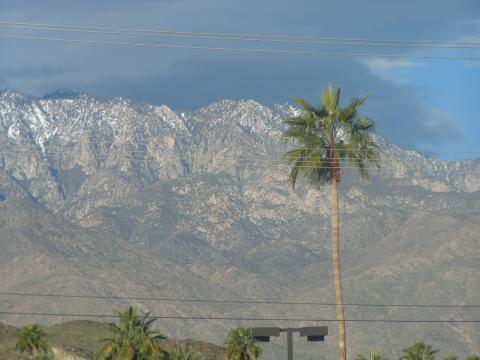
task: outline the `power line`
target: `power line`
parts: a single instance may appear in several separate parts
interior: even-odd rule
[[[56,25],[11,25],[0,22],[0,29],[27,30],[55,32],[112,35],[159,37],[176,38],[183,38],[209,40],[239,41],[246,42],[275,43],[300,44],[340,45],[353,46],[387,47],[402,48],[424,48],[458,50],[480,50],[480,43],[469,44],[461,43],[454,45],[449,45],[426,43],[408,43],[388,42],[388,39],[384,42],[371,42],[363,41],[361,42],[349,40],[307,39],[275,38],[254,37],[241,35],[236,36],[216,35],[206,35],[199,33],[187,33],[166,31],[164,32],[148,31],[140,31],[136,30],[130,31],[125,29],[105,30],[101,28],[69,27],[64,27]]]
[[[219,158],[218,161],[224,163],[229,160],[234,162],[230,165],[238,167],[263,168],[274,168],[285,169],[293,167],[293,165],[283,163],[277,160],[272,161],[264,160],[254,161],[256,160],[244,161],[235,157],[227,158]],[[137,161],[143,163],[157,163],[157,160],[150,154],[146,153],[145,156],[127,155],[125,159],[116,159],[114,155],[98,155],[94,157],[94,160],[105,162],[106,161],[116,162],[123,161]],[[362,169],[381,172],[394,172],[398,164],[408,164],[408,161],[404,160],[386,160],[388,167],[382,166],[378,167],[367,165]],[[42,152],[41,154],[46,158],[69,159],[74,158],[74,154],[67,154],[58,152],[54,153],[46,153]],[[359,162],[353,161],[343,160],[339,167],[345,170],[354,170],[358,169]],[[307,168],[311,168],[310,164],[316,164],[313,162],[306,161],[295,167],[299,169]],[[320,166],[314,167],[317,169],[335,169],[338,167],[319,164]],[[437,171],[452,171],[452,169],[446,168],[434,169]],[[196,165],[199,161],[193,160],[190,165]],[[472,162],[479,161],[474,159],[472,160],[461,160],[463,161]],[[14,153],[23,154],[26,152],[24,151],[12,152]],[[478,174],[478,172],[472,172],[472,174]]]
[[[108,300],[126,300],[147,301],[170,302],[203,303],[243,304],[260,305],[289,305],[312,306],[336,306],[336,303],[287,301],[259,300],[251,300],[209,299],[180,298],[156,297],[135,297],[113,296],[91,295],[69,294],[26,293],[18,292],[7,292],[1,291],[0,296],[13,296],[36,297],[59,298],[101,299]],[[344,306],[361,307],[403,307],[426,308],[480,308],[480,305],[464,305],[442,304],[390,304],[368,303],[345,303]]]
[[[131,141],[125,142],[116,139],[103,142],[92,142],[88,144],[103,145],[110,149],[121,149],[122,146],[161,146],[161,143],[147,142],[133,142]],[[265,146],[259,145],[248,145],[249,150],[253,150],[257,149],[261,151],[260,155],[274,154],[270,156],[283,157],[285,152],[293,150],[312,150],[312,148],[304,147],[286,147],[284,150],[268,151],[267,147],[271,146],[271,144],[266,144]],[[5,142],[2,146],[2,148],[8,147],[25,149],[25,151],[39,149],[41,145],[35,145],[31,143],[24,144],[20,143]],[[43,149],[66,150],[78,150],[78,147],[83,145],[80,143],[76,143],[72,145],[58,145],[54,143],[43,145]],[[183,150],[185,149],[196,150],[201,149],[203,144],[183,144],[179,143],[177,149]],[[361,153],[378,152],[382,153],[381,149],[364,149],[360,150],[354,149],[342,149],[342,152],[357,152]],[[476,150],[472,151],[448,151],[442,153],[449,154],[480,154],[480,150]],[[259,154],[251,151],[237,155],[240,157],[252,157],[256,158]],[[409,152],[414,152],[422,156],[426,156],[416,150],[402,149],[400,151]],[[149,149],[142,150],[137,149],[133,150],[129,152],[147,152]],[[332,159],[341,159],[339,158],[329,158]],[[398,162],[402,160],[394,160]]]
[[[323,159],[324,161],[317,162],[315,161],[300,161],[299,165],[291,164],[287,164],[277,160],[260,159],[258,160],[251,159],[246,161],[235,157],[224,157],[217,158],[218,162],[222,162],[226,165],[225,161],[233,161],[230,165],[244,167],[273,168],[310,168],[317,163],[316,169],[332,169],[337,167],[324,163],[333,159]],[[367,161],[363,162],[344,160],[337,166],[344,169],[357,169],[360,164],[366,164],[363,168],[367,170],[390,171],[394,171],[399,164],[408,164],[409,162],[405,160],[385,160],[381,162],[388,166],[373,166]],[[141,156],[129,154],[123,159],[118,159],[113,155],[96,155],[93,160],[104,161],[137,161],[142,162],[155,163],[158,161],[150,154],[146,153],[145,156]],[[40,153],[46,158],[70,159],[75,157],[74,154],[67,154],[58,152],[54,153]],[[452,171],[453,169],[447,168],[435,169],[435,171]],[[19,152],[6,152],[6,154],[16,153],[21,154],[27,153],[25,151]],[[460,160],[467,162],[478,162],[479,160],[471,159],[473,160]],[[200,161],[194,160],[191,165],[197,164]]]
[[[208,32],[192,32],[167,30],[149,29],[123,28],[101,27],[66,25],[37,23],[0,21],[0,24],[12,26],[30,26],[56,28],[77,29],[124,32],[161,34],[184,35],[211,36],[215,36],[228,38],[233,37],[249,38],[270,39],[295,40],[328,41],[341,41],[364,42],[389,43],[422,44],[442,44],[465,45],[480,45],[480,42],[453,41],[443,40],[410,40],[388,39],[362,38],[329,37],[309,36],[270,35],[262,34],[246,34],[230,33]]]
[[[250,162],[241,161],[230,164],[236,166],[244,166],[264,168],[289,168],[293,166],[297,168],[311,168],[308,162],[302,163],[299,165],[294,166],[294,165],[283,164],[280,162],[270,162],[264,161],[256,162],[252,161]],[[125,161],[134,160],[144,162],[156,162],[155,158],[149,157],[128,156],[124,159],[120,159]],[[338,166],[344,169],[356,169],[359,163],[346,161]],[[59,153],[44,153],[44,157],[68,158],[72,158],[74,155],[67,155]],[[117,161],[114,156],[110,155],[104,156],[95,156],[94,160],[105,161],[109,160],[113,161]],[[365,166],[364,169],[369,170],[393,170],[393,168],[383,167]],[[318,164],[315,169],[335,169],[339,167]],[[236,159],[221,158],[220,161],[234,160]]]
[[[25,145],[19,144],[14,145],[12,144],[7,144],[3,147],[18,148],[22,148],[15,151],[24,151],[33,150],[41,148],[45,149],[77,150],[79,146],[83,146],[82,144],[78,144],[75,146],[67,146],[51,144],[52,145],[38,145],[34,146],[29,144]],[[123,146],[135,146],[147,147],[151,145],[156,145],[160,146],[163,144],[137,143],[113,143],[109,144],[104,144],[111,150],[121,150]],[[273,154],[272,157],[282,157],[286,155],[281,152],[267,152],[263,151],[254,153],[242,152],[242,154],[238,154],[238,157],[256,157],[259,155],[266,155]],[[344,149],[337,152],[355,152],[361,154],[366,154],[372,152],[381,152],[380,150],[368,149],[363,150],[351,149]],[[176,149],[182,150],[189,149],[193,151],[197,150],[194,143],[191,145],[181,145]],[[315,156],[304,156],[309,158],[336,159],[344,159],[339,157],[330,157],[317,155]],[[150,151],[147,149],[133,149],[127,151],[132,152],[139,152],[144,153]],[[293,149],[285,149],[286,152],[292,150],[313,150],[310,148],[297,148]],[[103,143],[96,143],[92,142],[93,145],[103,145]],[[316,153],[320,154],[321,150],[317,150]],[[253,148],[249,146],[249,150]]]
[[[284,163],[288,161],[286,159],[284,162],[283,155],[268,155],[268,153],[256,153],[258,154],[246,155],[225,154],[227,156],[216,155],[217,158],[236,160],[240,161],[271,162],[280,162]],[[73,152],[78,153],[80,149],[73,147],[65,147],[45,146],[41,154],[48,156],[54,156],[59,154],[69,156],[68,153]],[[142,154],[149,155],[153,154],[152,150],[126,150],[119,147],[109,147],[111,148],[97,149],[101,152],[104,150],[109,150],[111,155],[119,151],[126,154],[137,155]],[[329,161],[337,160],[346,163],[352,162],[357,163],[362,160],[348,157],[343,158],[335,157],[309,157],[304,160],[299,160],[302,162],[311,162],[316,160]],[[0,153],[8,153],[23,154],[31,151],[42,150],[40,146],[32,147],[25,147],[22,149],[18,149],[8,148],[8,145],[0,149]],[[385,158],[380,161],[397,164],[395,163],[410,163],[411,161],[403,159],[393,159]],[[470,151],[472,152],[447,152],[444,154],[480,154],[480,152]],[[436,162],[449,162],[450,160],[435,159],[424,156],[427,160],[432,160]],[[480,159],[463,159],[461,160],[452,160],[454,161],[478,162]],[[195,149],[191,149],[193,155],[198,155],[195,151]],[[187,151],[187,149],[176,149],[182,151]],[[183,153],[183,155],[190,155],[189,153]],[[98,156],[111,156],[106,154]],[[51,151],[58,149],[60,151]],[[369,159],[361,159],[365,161]]]
[[[208,320],[231,321],[277,321],[300,322],[338,322],[341,320],[333,319],[319,319],[297,318],[271,318],[249,317],[238,317],[188,316],[179,316],[167,315],[165,316],[152,316],[149,318],[156,319],[189,320]],[[480,323],[480,320],[451,319],[447,320],[413,319],[345,319],[346,322],[350,322],[391,323]],[[103,318],[117,318],[121,315],[109,314],[89,314],[67,313],[28,312],[18,312],[0,311],[0,315],[29,316],[69,317],[80,317]]]
[[[55,42],[61,42],[92,45],[108,45],[134,47],[151,48],[181,49],[210,51],[217,52],[250,53],[286,55],[302,55],[315,56],[338,57],[360,57],[367,58],[378,57],[389,58],[435,60],[458,61],[471,61],[473,62],[480,61],[480,57],[456,56],[443,56],[413,55],[365,53],[337,52],[299,51],[301,50],[282,50],[268,49],[246,48],[216,47],[183,45],[143,43],[108,41],[76,39],[58,38],[29,36],[9,35],[0,35],[0,38],[46,41]]]

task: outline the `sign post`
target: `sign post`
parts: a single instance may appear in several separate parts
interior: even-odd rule
[[[299,332],[301,337],[307,337],[307,341],[312,342],[312,341],[319,342],[319,341],[323,342],[326,335],[328,335],[328,327],[324,326],[319,327],[313,327],[291,328],[267,327],[255,327],[251,328],[252,338],[253,336],[254,341],[263,342],[269,342],[271,336],[278,337],[280,334],[280,332],[287,332],[287,360],[293,360],[293,332]]]

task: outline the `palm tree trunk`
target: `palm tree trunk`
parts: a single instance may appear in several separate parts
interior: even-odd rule
[[[339,220],[339,201],[337,180],[333,179],[331,182],[332,221],[332,261],[334,280],[334,284],[336,304],[336,310],[338,323],[339,341],[339,360],[347,360],[346,351],[346,332],[344,310],[342,288],[340,265],[340,252],[339,245],[340,241]]]

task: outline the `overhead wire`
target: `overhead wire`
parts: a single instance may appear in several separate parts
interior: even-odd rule
[[[258,154],[247,157],[243,155],[236,156],[231,154],[223,156],[215,156],[219,161],[233,161],[232,165],[238,167],[275,168],[290,168],[294,165],[285,161],[279,157],[277,158],[268,157],[268,154]],[[343,169],[347,170],[352,169],[357,169],[362,160],[345,158],[316,158],[315,157],[302,160],[297,160],[296,168],[300,169],[305,168],[311,168],[311,165],[319,164],[315,169],[333,169],[338,167],[333,166],[328,162],[337,160],[340,162],[339,166]],[[400,164],[408,164],[408,160],[399,160],[387,159],[381,161],[382,166],[374,166],[365,160],[366,165],[363,169],[380,172],[386,171],[386,173],[395,171],[394,168]],[[130,150],[123,154],[127,157],[121,160],[129,161],[150,162],[155,162],[155,154],[151,154],[148,150]],[[69,153],[66,149],[52,146],[53,151],[44,151],[39,154],[47,158],[50,157],[62,159],[67,159],[75,157],[78,153],[78,149],[70,148],[68,149],[76,152],[73,154]],[[98,161],[106,161],[119,162],[115,157],[115,148],[113,153],[102,155],[95,155],[94,159]],[[25,149],[16,149],[14,150],[9,150],[8,153],[13,153],[22,154],[30,151]],[[439,170],[449,170],[449,167],[442,166]],[[187,154],[191,155],[197,160],[197,153]],[[474,162],[479,160],[464,160],[462,161]],[[266,155],[266,157],[258,157],[262,155]],[[32,148],[37,150],[39,148]]]
[[[280,35],[258,34],[218,33],[220,32],[195,32],[149,29],[127,28],[105,27],[82,26],[72,25],[22,22],[0,21],[0,24],[7,26],[34,26],[48,28],[82,29],[89,30],[111,31],[124,32],[163,34],[182,35],[215,36],[227,38],[234,37],[250,38],[269,39],[294,40],[329,41],[375,42],[376,43],[395,43],[418,44],[441,44],[464,45],[476,45],[480,46],[480,42],[441,40],[412,40],[390,39],[363,38],[337,37],[303,36]]]
[[[258,153],[254,153],[250,150],[262,150],[265,154],[265,149],[269,154],[273,154],[277,156],[283,156],[285,151],[296,150],[312,150],[312,147],[303,147],[287,146],[290,144],[285,142],[285,148],[280,150],[271,150],[270,148],[274,145],[278,148],[284,145],[280,142],[272,144],[268,143],[263,145],[257,144],[248,144],[249,153],[240,156],[256,156]],[[155,141],[126,141],[116,138],[100,142],[96,140],[85,145],[107,145],[108,147],[133,146],[161,146],[164,144],[157,142],[159,138],[155,138]],[[64,145],[52,142],[42,146],[46,149],[48,148],[57,149],[77,149],[78,146],[82,146],[83,144],[79,142]],[[11,146],[9,147],[40,149],[41,145],[29,143],[25,144],[17,142],[7,142],[2,142],[2,147]],[[185,148],[194,150],[202,148],[203,144],[201,143],[196,144],[192,143],[186,144],[178,142],[176,148],[178,149]],[[463,151],[446,151],[441,153],[452,154],[480,154],[480,148],[479,150]],[[417,150],[405,149],[401,149],[402,151],[415,153],[422,156],[426,156]],[[362,153],[375,152],[379,151],[376,149],[365,149],[358,151]],[[353,151],[357,152],[357,149],[341,149],[345,152]],[[225,150],[229,150],[229,148],[225,148]],[[137,150],[140,151],[147,151],[145,150]]]
[[[276,43],[299,44],[341,45],[344,46],[371,46],[382,47],[405,48],[425,48],[457,50],[480,50],[480,43],[467,44],[465,43],[458,43],[454,45],[423,43],[409,43],[387,42],[373,42],[348,40],[310,39],[293,39],[288,37],[282,38],[254,37],[242,35],[235,36],[219,35],[208,35],[200,33],[187,33],[167,31],[162,32],[147,30],[142,31],[138,30],[114,29],[110,29],[78,27],[67,27],[56,25],[23,25],[11,24],[0,22],[0,29],[15,30],[28,30],[54,32],[79,33],[88,34],[113,35],[136,36],[157,37],[197,39],[208,40],[240,41],[247,42]]]
[[[367,53],[345,52],[328,52],[314,51],[292,50],[277,49],[255,48],[216,47],[170,44],[149,43],[127,42],[99,40],[74,39],[68,38],[58,38],[34,36],[8,35],[0,34],[0,38],[28,40],[35,40],[51,42],[60,42],[81,44],[88,45],[107,45],[133,47],[148,48],[182,49],[191,50],[200,50],[218,52],[247,53],[287,55],[302,55],[315,56],[338,57],[381,58],[410,59],[436,60],[457,61],[468,61],[475,62],[480,61],[480,57],[470,56],[446,56],[424,55],[402,54],[389,54]]]
[[[204,303],[236,304],[259,305],[284,305],[315,306],[337,306],[337,303],[325,302],[280,301],[272,300],[242,300],[238,299],[234,300],[230,299],[192,298],[153,297],[139,297],[117,296],[98,295],[78,294],[65,294],[43,293],[0,291],[0,296],[36,297],[57,298],[70,298],[89,299],[112,300],[124,300],[147,301],[167,302]],[[472,304],[404,304],[394,303],[390,304],[378,303],[347,303],[342,304],[345,306],[360,307],[392,307],[435,308],[480,308],[480,305]]]
[[[298,322],[338,322],[343,320],[324,318],[315,319],[309,318],[273,318],[251,317],[205,316],[186,316],[164,315],[158,315],[156,316],[151,316],[148,318],[155,319],[188,320],[208,320],[231,321],[275,321]],[[454,319],[437,320],[429,319],[345,319],[346,322],[354,322],[359,323],[363,322],[378,323],[480,323],[480,320]],[[109,318],[117,318],[122,315],[117,314],[90,314],[68,313],[38,312],[26,312],[4,311],[0,311],[0,315],[29,316],[69,317]]]
[[[267,148],[272,144],[258,145],[248,144],[249,152],[238,154],[238,156],[245,157],[257,157],[258,153],[251,151],[258,149],[263,152],[260,154],[274,154],[270,156],[283,157],[286,152],[292,150],[312,150],[312,148],[306,147],[287,147],[283,150],[277,150],[271,151]],[[86,146],[95,145],[100,147],[105,145],[106,148],[113,149],[121,149],[122,146],[143,146],[141,147],[155,146],[159,147],[164,144],[151,141],[153,142],[136,142],[132,141],[126,142],[115,140],[112,141],[98,142],[99,141],[89,142]],[[6,142],[2,144],[2,148],[10,147],[20,151],[33,149],[37,150],[42,148],[42,145],[40,145],[29,143],[27,144]],[[54,143],[50,144],[43,144],[44,149],[78,150],[78,147],[83,147],[83,144],[78,142],[71,145],[58,145]],[[194,150],[202,149],[202,144],[180,144],[175,148],[179,150],[189,149]],[[470,151],[449,151],[441,152],[447,154],[480,154],[480,150],[474,150]],[[366,149],[362,150],[352,149],[342,149],[342,152],[355,152],[362,153],[377,152],[380,150],[372,149]],[[402,151],[415,153],[421,156],[427,156],[416,150],[401,149]],[[131,151],[145,152],[149,149],[142,150],[136,149]],[[229,147],[223,150],[228,151]],[[276,144],[277,146],[282,144]]]

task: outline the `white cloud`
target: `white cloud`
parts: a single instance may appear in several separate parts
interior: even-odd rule
[[[479,19],[475,19],[471,20],[471,22],[475,28],[479,30],[480,32],[480,17]]]
[[[466,35],[461,37],[457,40],[458,42],[469,43],[474,43],[479,44],[480,42],[480,20],[474,20],[475,27],[479,30],[477,34]],[[469,61],[465,62],[465,67],[468,68],[476,68],[480,67],[480,61],[476,60],[478,61]],[[471,55],[474,57],[478,57],[478,54],[479,53],[475,52]],[[477,46],[479,45],[474,45]]]
[[[461,37],[458,41],[460,42],[471,43],[479,43],[480,41],[480,34],[476,34],[478,35],[470,35]]]
[[[395,59],[379,57],[373,57],[363,60],[362,62],[369,67],[372,72],[378,71],[382,71],[396,69],[410,68],[419,66],[419,64],[415,62],[409,60],[403,59]]]
[[[453,114],[437,108],[432,108],[427,111],[425,115],[425,119],[422,125],[433,137],[431,143],[437,143],[459,141],[463,138],[463,133],[461,129],[458,125],[458,121],[457,117]]]
[[[381,79],[403,84],[412,82],[411,80],[405,77],[399,75],[394,72],[396,71],[404,69],[414,68],[422,65],[421,63],[412,61],[407,59],[397,59],[381,57],[372,57],[370,58],[362,59],[361,62],[368,67],[371,73],[380,77]]]

